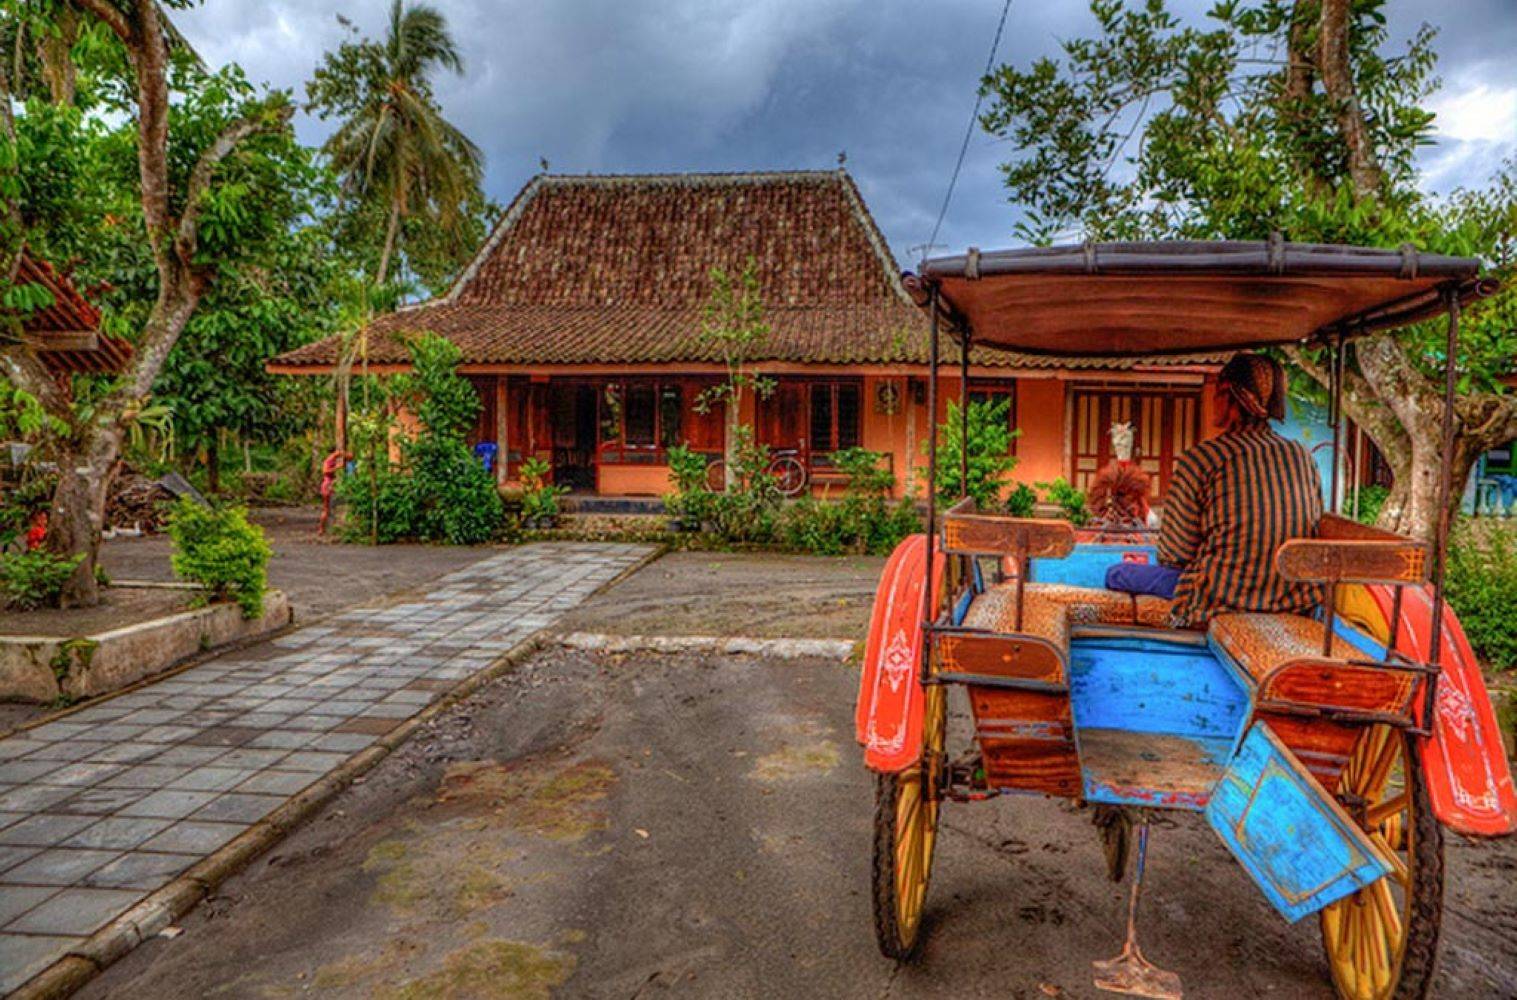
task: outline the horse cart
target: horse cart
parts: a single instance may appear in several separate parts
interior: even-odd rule
[[[1441,588],[1449,533],[1446,513],[1431,545],[1326,513],[1315,537],[1291,540],[1274,555],[1280,575],[1320,586],[1325,596],[1316,614],[1217,614],[1201,629],[1171,629],[1166,600],[1103,589],[1112,563],[1156,561],[1152,538],[1136,527],[1105,538],[1061,521],[1003,516],[962,501],[943,511],[929,498],[928,531],[904,541],[887,562],[876,596],[855,718],[866,764],[877,775],[873,889],[877,942],[887,958],[909,960],[919,950],[941,809],[1011,794],[1058,797],[1089,804],[1114,880],[1133,867],[1126,944],[1117,959],[1094,963],[1097,987],[1156,998],[1180,996],[1180,978],[1143,960],[1134,932],[1150,813],[1155,810],[1198,811],[1286,921],[1315,915],[1338,996],[1371,1000],[1425,996],[1433,978],[1443,894],[1443,830],[1492,837],[1517,829],[1517,798],[1479,666]],[[928,413],[937,413],[942,335],[956,340],[963,388],[971,348],[1068,357],[1212,356],[1240,349],[1300,348],[1317,353],[1332,376],[1330,415],[1336,447],[1344,439],[1341,400],[1345,352],[1359,336],[1441,319],[1446,324],[1444,440],[1451,441],[1460,307],[1494,289],[1474,260],[1401,251],[1271,241],[1101,244],[966,254],[927,261],[906,287],[931,318]],[[973,732],[950,732],[949,697],[965,699]],[[1461,488],[1444,469],[1440,500]],[[929,441],[930,482],[936,482],[936,442]],[[1339,496],[1336,455],[1329,497]]]

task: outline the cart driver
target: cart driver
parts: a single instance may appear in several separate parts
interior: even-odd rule
[[[1274,568],[1276,548],[1290,539],[1314,536],[1323,511],[1322,488],[1318,470],[1304,446],[1279,435],[1269,421],[1285,419],[1285,372],[1276,360],[1259,354],[1239,353],[1226,364],[1219,375],[1216,413],[1217,437],[1199,443],[1178,460],[1165,501],[1158,543],[1160,565],[1178,571],[1170,623],[1177,627],[1202,627],[1213,614],[1231,611],[1310,613],[1321,600],[1320,587],[1286,581]]]

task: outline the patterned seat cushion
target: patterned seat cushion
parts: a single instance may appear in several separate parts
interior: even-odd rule
[[[1167,626],[1171,601],[1155,597],[1061,584],[1030,583],[1026,586],[1022,632],[1047,639],[1063,650],[1067,647],[1069,625],[1151,626]],[[975,599],[964,622],[965,626],[1003,632],[1015,632],[1015,582],[1008,582],[991,587]]]
[[[1256,684],[1274,669],[1294,659],[1321,657],[1323,653],[1323,623],[1313,618],[1289,613],[1228,613],[1212,616],[1207,633],[1215,642]],[[1360,651],[1335,633],[1330,656],[1335,659],[1360,658]]]

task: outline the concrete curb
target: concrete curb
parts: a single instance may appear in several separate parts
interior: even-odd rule
[[[856,643],[850,640],[832,639],[753,638],[747,637],[615,635],[577,632],[559,636],[558,643],[565,647],[589,651],[620,653],[640,652],[745,654],[784,659],[817,658],[847,659],[853,654]]]
[[[237,873],[409,739],[422,727],[490,682],[512,671],[519,663],[543,646],[544,628],[505,652],[486,668],[460,681],[436,700],[274,810],[271,814],[92,934],[71,951],[12,992],[5,1000],[59,1000],[72,994],[114,962],[188,912],[221,883]],[[592,594],[609,588],[663,555],[666,550],[661,545],[597,588]]]

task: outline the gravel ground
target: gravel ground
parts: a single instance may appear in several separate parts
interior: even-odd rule
[[[867,630],[869,613],[884,559],[872,557],[822,557],[753,553],[674,552],[667,555],[623,583],[582,605],[561,622],[563,631],[602,631],[622,635],[658,635],[745,636],[761,638],[862,638]]]

